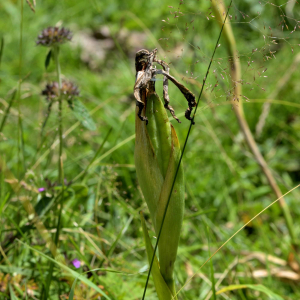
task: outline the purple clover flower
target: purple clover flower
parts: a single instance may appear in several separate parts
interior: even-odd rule
[[[44,29],[38,37],[36,43],[38,45],[40,45],[48,47],[58,46],[72,39],[72,35],[71,31],[63,27],[62,28],[56,27],[49,27],[45,29]]]
[[[43,187],[42,187],[38,189],[38,192],[44,192],[46,189]]]

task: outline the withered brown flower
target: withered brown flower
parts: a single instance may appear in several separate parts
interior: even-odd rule
[[[78,86],[73,83],[69,81],[62,81],[62,86],[60,90],[58,82],[56,82],[48,83],[45,88],[42,92],[42,95],[46,96],[47,101],[52,101],[60,95],[63,95],[67,100],[71,100],[74,96],[79,96],[79,91]]]

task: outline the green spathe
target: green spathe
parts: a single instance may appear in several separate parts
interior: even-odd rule
[[[135,162],[138,180],[150,211],[151,216],[156,234],[158,235],[161,225],[164,212],[180,157],[181,152],[179,142],[174,128],[170,123],[165,109],[161,101],[153,89],[153,91],[148,92],[145,108],[145,114],[149,121],[148,125],[136,117],[136,131]],[[184,179],[182,166],[180,168],[176,180],[172,194],[160,239],[158,246],[159,254],[159,258],[160,272],[171,292],[175,296],[175,288],[173,278],[173,274],[183,217],[184,207]]]
[[[159,262],[156,256],[155,254],[155,256],[151,272],[154,282],[157,293],[160,300],[172,300],[172,294],[170,288],[169,288],[161,274],[160,269]],[[142,212],[140,214],[142,226],[144,237],[146,248],[147,255],[149,263],[150,265],[154,251],[151,242]]]

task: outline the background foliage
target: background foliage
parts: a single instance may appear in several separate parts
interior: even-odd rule
[[[158,57],[172,63],[170,73],[183,82],[197,95],[219,32],[219,28],[211,12],[210,1],[101,1],[93,0],[37,1],[34,13],[25,1],[21,6],[21,1],[3,0],[0,4],[0,38],[4,40],[0,69],[0,122],[3,126],[0,135],[0,198],[1,230],[0,299],[42,299],[50,270],[48,257],[52,257],[48,244],[38,229],[30,207],[34,207],[37,216],[54,238],[57,222],[61,187],[57,182],[58,140],[57,105],[53,105],[49,120],[42,132],[42,125],[46,117],[48,104],[41,93],[48,81],[56,80],[53,61],[46,72],[44,65],[48,49],[34,45],[38,34],[48,26],[63,25],[73,32],[73,41],[61,47],[60,60],[63,78],[67,78],[78,85],[81,93],[80,100],[87,107],[97,127],[94,131],[87,130],[74,116],[65,102],[63,111],[64,147],[64,178],[68,189],[65,195],[58,248],[59,254],[68,266],[93,282],[112,299],[140,299],[146,277],[147,262],[138,211],[148,212],[137,182],[133,158],[135,105],[133,87],[135,78],[134,57],[137,50],[158,48]],[[212,253],[247,221],[276,199],[259,166],[244,141],[228,98],[232,83],[227,64],[229,59],[222,38],[188,144],[184,160],[186,183],[186,210],[176,269],[177,288],[181,288],[192,275],[197,274],[180,292],[179,299],[209,299],[211,287],[209,266],[200,267]],[[296,1],[275,1],[271,3],[249,0],[235,1],[230,13],[242,68],[244,110],[250,127],[254,134],[265,99],[273,100],[261,134],[256,136],[256,140],[283,193],[298,185],[300,178],[299,144],[300,137],[299,96],[299,28],[300,10]],[[241,232],[212,259],[215,281],[225,275],[218,288],[234,284],[261,284],[287,299],[299,299],[299,269],[292,252],[288,232],[279,206],[275,204]],[[68,299],[73,279],[55,263],[50,292],[51,299]],[[170,84],[170,100],[182,122],[178,124],[172,121],[183,145],[189,123],[182,115],[188,105],[175,87]],[[240,289],[221,294],[227,299],[273,299],[267,295],[251,289]],[[284,197],[292,212],[295,233],[299,236],[299,190]],[[78,299],[100,299],[100,294],[78,279],[76,292]],[[73,183],[76,178],[98,154],[85,176]],[[157,299],[151,284],[147,292],[147,299]],[[162,81],[157,81],[157,92],[162,96]],[[77,270],[72,262],[76,258],[82,263]],[[44,254],[30,250],[28,245]]]

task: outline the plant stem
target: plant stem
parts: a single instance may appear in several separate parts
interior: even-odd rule
[[[26,173],[25,168],[26,170],[25,163],[24,138],[22,123],[22,118],[20,105],[21,101],[21,95],[22,73],[22,67],[23,63],[22,59],[23,39],[23,0],[21,2],[20,28],[20,36],[19,57],[19,72],[18,91],[17,95],[18,119],[18,177],[20,180],[21,176],[21,164],[23,168],[23,173]],[[21,156],[21,151],[22,153],[22,159]]]
[[[59,85],[59,89],[61,89],[62,85],[61,77],[61,73],[59,61],[58,56],[59,58],[59,48],[58,46],[54,46],[53,53],[54,53],[54,57],[56,70],[57,81]]]
[[[63,141],[62,114],[62,103],[61,90],[62,86],[61,75],[60,66],[58,56],[59,58],[59,47],[55,46],[53,50],[55,63],[56,70],[57,80],[59,87],[58,105],[59,105],[58,109],[58,113],[59,133],[59,142],[60,140],[59,147],[59,158],[58,163],[59,177],[59,181],[63,186],[62,180],[63,182],[62,173],[63,173],[62,166],[62,157],[63,145]]]
[[[56,70],[57,80],[59,86],[58,99],[58,112],[59,134],[59,155],[58,164],[59,178],[58,180],[61,185],[61,196],[58,207],[59,207],[58,221],[57,222],[55,240],[54,242],[56,247],[58,246],[60,230],[61,226],[61,219],[63,207],[64,197],[64,185],[63,164],[63,160],[62,156],[63,148],[63,139],[62,116],[62,99],[61,90],[62,86],[60,66],[58,57],[59,55],[59,47],[54,45],[53,51]],[[49,274],[47,280],[45,295],[44,299],[47,300],[49,292],[53,274],[53,270],[54,266],[53,262],[51,262],[49,270]]]
[[[63,146],[62,131],[62,107],[61,90],[62,86],[61,79],[61,74],[59,60],[58,58],[59,54],[59,47],[55,46],[53,50],[54,54],[55,64],[57,76],[57,80],[59,87],[58,106],[58,113],[59,133],[59,158],[58,162],[59,178],[59,182],[62,182],[62,173],[63,173],[61,161],[62,155]]]
[[[6,110],[2,118],[0,125],[0,133],[1,133],[4,127],[5,123],[10,111],[12,105],[15,99],[17,93],[17,89],[16,88],[13,92],[10,100]]]

